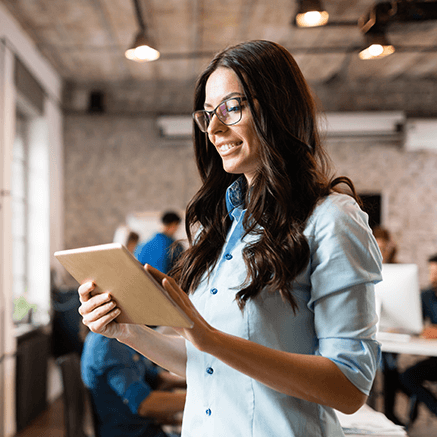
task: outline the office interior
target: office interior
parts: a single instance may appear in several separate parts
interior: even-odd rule
[[[377,203],[371,218],[389,230],[398,248],[398,262],[418,264],[420,287],[427,286],[427,258],[437,250],[437,19],[430,15],[417,20],[389,23],[386,33],[397,51],[385,58],[364,60],[357,57],[366,35],[357,23],[376,2],[368,0],[336,0],[325,2],[332,18],[330,26],[305,29],[296,27],[293,17],[301,1],[291,0],[212,2],[204,0],[139,1],[151,34],[161,52],[161,59],[140,63],[125,58],[124,51],[134,38],[138,23],[133,2],[109,0],[70,2],[1,0],[0,5],[0,399],[0,435],[12,437],[38,414],[38,407],[50,405],[63,391],[53,353],[54,289],[71,293],[72,283],[52,254],[58,250],[111,242],[118,226],[133,217],[152,215],[169,208],[182,211],[200,184],[192,150],[190,117],[195,79],[215,52],[228,45],[250,39],[271,39],[286,46],[295,56],[325,115],[320,117],[324,139],[337,173],[351,177],[361,195]],[[19,410],[21,401],[28,402],[24,412]],[[25,350],[34,355],[23,358]]]

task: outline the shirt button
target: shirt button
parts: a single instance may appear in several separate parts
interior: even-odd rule
[[[212,375],[214,371],[212,367],[208,367],[206,370],[207,373],[211,375],[211,373]]]
[[[214,288],[210,290],[210,293],[214,295],[217,294],[218,290],[215,288]]]
[[[229,253],[227,253],[225,256],[226,260],[230,260],[234,257]]]
[[[211,413],[211,408],[210,410],[209,408],[205,411],[206,415],[211,416],[212,412]]]

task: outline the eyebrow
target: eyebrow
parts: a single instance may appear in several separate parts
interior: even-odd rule
[[[222,98],[219,104],[220,104],[224,101],[235,96],[237,96],[241,97],[243,94],[239,92],[233,92],[227,95]],[[213,106],[210,104],[206,102],[204,103],[204,107],[212,108]]]

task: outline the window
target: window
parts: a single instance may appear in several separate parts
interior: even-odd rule
[[[16,129],[12,155],[11,203],[12,211],[12,286],[14,306],[13,319],[15,323],[31,322],[36,324],[49,322],[50,300],[50,224],[49,156],[47,121],[39,114],[33,112],[21,102],[18,106],[15,125]]]
[[[28,291],[28,267],[27,263],[28,243],[27,239],[28,231],[27,223],[28,211],[28,151],[27,120],[25,116],[17,111],[16,122],[16,133],[13,146],[12,163],[12,179],[11,183],[12,205],[12,236],[13,242],[12,251],[13,273],[13,294],[14,300],[22,296],[27,297]],[[13,318],[18,321],[16,316]]]

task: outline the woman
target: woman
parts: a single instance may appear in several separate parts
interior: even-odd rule
[[[397,263],[397,258],[396,260],[397,252],[397,246],[393,241],[388,230],[380,226],[375,226],[373,229],[373,234],[375,238],[382,255],[383,263]]]
[[[253,41],[232,47],[218,54],[198,80],[195,93],[195,156],[203,184],[187,208],[187,230],[190,246],[180,259],[170,278],[146,266],[195,323],[191,329],[175,329],[180,336],[166,336],[145,327],[117,324],[113,320],[120,312],[107,293],[91,297],[94,284],[86,283],[79,288],[82,304],[80,309],[84,322],[91,330],[122,341],[169,370],[187,378],[187,394],[182,437],[217,436],[343,436],[333,408],[351,414],[364,404],[372,383],[379,356],[379,345],[374,339],[376,321],[373,284],[380,280],[380,253],[367,223],[367,218],[354,199],[353,185],[346,177],[332,180],[318,135],[314,103],[301,72],[289,52],[279,45],[268,41]],[[338,184],[347,183],[351,195],[340,194]]]

